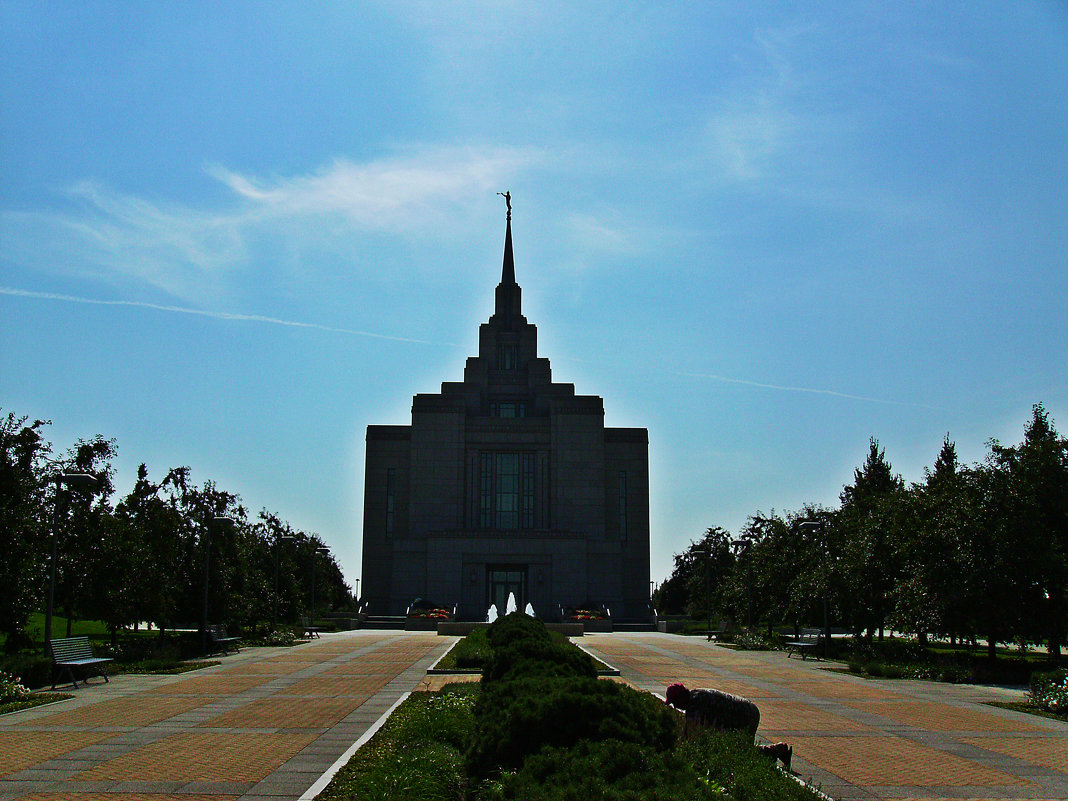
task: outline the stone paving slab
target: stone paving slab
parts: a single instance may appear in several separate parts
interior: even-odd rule
[[[406,691],[436,689],[448,682],[479,677],[427,677],[424,672],[455,640],[424,633],[348,631],[290,649],[247,649],[223,659],[223,665],[178,677],[116,676],[109,685],[84,687],[68,702],[0,717],[0,798],[43,801],[221,800],[274,801],[299,798]],[[835,799],[947,800],[1068,799],[1068,725],[986,705],[987,700],[1017,700],[1021,694],[990,688],[896,681],[868,681],[830,670],[824,662],[787,660],[783,654],[734,651],[702,641],[667,634],[589,634],[582,643],[598,657],[620,669],[626,683],[661,695],[668,683],[680,680],[690,686],[712,686],[752,698],[762,709],[760,736],[792,743],[796,770]]]
[[[762,710],[759,738],[788,741],[794,748],[793,767],[800,775],[835,799],[941,799],[995,801],[1006,799],[1068,799],[1068,724],[990,706],[986,702],[1023,700],[1019,690],[907,681],[870,681],[831,669],[831,665],[813,660],[793,660],[778,652],[737,652],[704,641],[664,634],[621,634],[584,636],[583,646],[618,669],[629,684],[662,695],[667,685],[678,680],[690,687],[714,687],[750,697]]]
[[[299,798],[403,693],[413,690],[425,677],[425,670],[456,640],[425,633],[345,632],[291,648],[248,648],[222,659],[222,665],[175,677],[116,675],[110,684],[80,688],[75,698],[50,707],[24,711],[0,717],[0,799],[22,799],[88,801],[258,799],[262,801]]]

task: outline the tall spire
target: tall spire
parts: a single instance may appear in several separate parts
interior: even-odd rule
[[[506,232],[502,270],[501,284],[516,284],[515,274],[511,230],[511,215],[509,210],[506,225]]]
[[[511,203],[510,192],[497,193],[504,197],[507,205],[506,232],[501,282],[496,289],[496,300],[494,317],[503,322],[522,319],[521,308],[521,288],[516,284],[511,229]]]

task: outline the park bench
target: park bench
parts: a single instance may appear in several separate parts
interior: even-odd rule
[[[100,674],[109,682],[106,670],[103,666],[112,660],[111,658],[97,657],[93,655],[87,636],[58,639],[49,640],[49,649],[54,666],[52,690],[55,690],[58,679],[56,674],[65,673],[69,676],[75,689],[78,685],[73,672],[74,668],[86,667],[100,665]],[[87,684],[87,679],[83,677],[83,682]]]
[[[813,629],[803,629],[800,637],[796,639],[786,640],[784,643],[787,649],[788,659],[796,652],[801,654],[803,660],[807,659],[807,654],[815,649],[820,640],[823,632],[819,629]]]
[[[302,637],[315,638],[320,638],[319,632],[323,629],[322,628],[314,625],[312,619],[307,616],[301,616],[300,618],[303,631]]]
[[[225,626],[217,624],[208,627],[207,631],[209,648],[209,652],[214,653],[217,648],[221,648],[226,653],[232,646],[235,650],[239,650],[241,637],[228,636]]]

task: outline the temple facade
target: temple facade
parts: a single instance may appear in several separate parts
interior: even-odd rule
[[[462,382],[443,382],[440,393],[415,395],[410,426],[369,425],[367,429],[363,543],[362,599],[370,615],[402,615],[417,597],[457,611],[458,620],[482,620],[492,603],[503,613],[508,593],[514,593],[520,609],[531,603],[538,618],[558,620],[568,607],[604,606],[617,621],[649,618],[649,492],[647,428],[605,428],[602,397],[576,395],[573,383],[553,383],[549,361],[537,355],[537,329],[521,313],[521,287],[516,283],[509,208],[501,281],[496,290],[494,314],[480,326],[478,355],[467,359]]]

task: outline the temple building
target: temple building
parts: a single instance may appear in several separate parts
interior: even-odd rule
[[[482,620],[492,603],[503,613],[508,594],[513,592],[521,610],[529,603],[539,618],[556,621],[567,607],[604,606],[616,620],[647,619],[649,612],[649,517],[648,430],[643,428],[605,428],[603,398],[575,394],[574,384],[552,382],[549,360],[537,355],[537,329],[521,313],[521,287],[516,283],[509,204],[501,281],[496,288],[495,312],[480,328],[478,355],[467,359],[462,382],[443,382],[440,393],[414,396],[411,425],[371,425],[367,427],[363,546],[363,600],[370,615],[403,615],[416,597],[456,610],[458,620]]]

